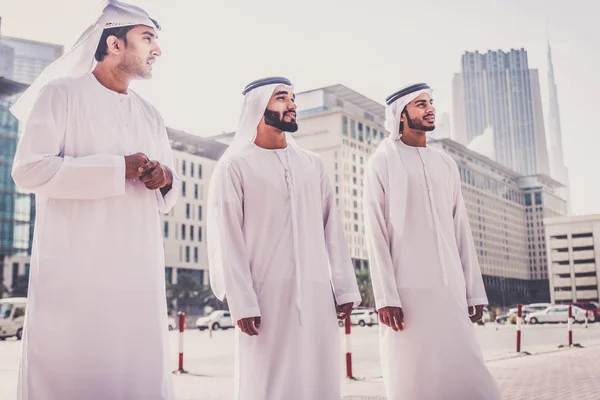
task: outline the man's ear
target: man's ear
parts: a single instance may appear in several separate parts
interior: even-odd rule
[[[119,40],[116,36],[112,35],[106,38],[107,50],[110,53],[115,54],[119,54],[121,50],[121,46],[120,45]]]

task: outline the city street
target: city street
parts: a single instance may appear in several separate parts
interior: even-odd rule
[[[505,399],[556,399],[575,398],[579,400],[596,399],[600,391],[600,336],[600,324],[590,324],[589,329],[577,324],[574,329],[574,342],[583,345],[583,349],[576,348],[559,350],[558,345],[567,343],[567,325],[524,326],[522,350],[533,354],[529,356],[515,354],[515,326],[488,325],[475,327],[485,358],[502,389]],[[190,374],[174,376],[177,400],[223,400],[232,399],[234,358],[233,351],[234,330],[214,332],[211,340],[207,331],[186,330],[185,335],[185,368]],[[352,327],[353,365],[356,382],[343,379],[342,392],[345,400],[384,400],[378,351],[378,327]],[[0,343],[0,400],[15,400],[18,362],[20,354],[20,342],[10,339]],[[178,332],[170,332],[173,368],[177,369]]]

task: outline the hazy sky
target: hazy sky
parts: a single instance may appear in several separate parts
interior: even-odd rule
[[[600,170],[600,132],[595,114],[600,108],[600,82],[597,77],[600,70],[600,35],[595,27],[600,15],[600,3],[595,0],[507,0],[495,1],[473,0],[439,0],[419,1],[393,0],[303,0],[299,1],[243,0],[212,1],[186,0],[131,0],[149,11],[163,26],[160,39],[163,55],[154,68],[154,77],[151,81],[135,83],[135,88],[158,107],[169,126],[204,136],[234,130],[241,103],[241,90],[251,80],[270,75],[288,76],[299,91],[340,83],[380,102],[395,89],[413,81],[425,81],[433,86],[439,114],[451,111],[451,76],[460,69],[460,57],[465,51],[525,48],[529,55],[529,66],[540,70],[543,97],[546,102],[546,53],[548,32],[552,46],[561,113],[565,162],[570,170],[573,213],[600,213],[600,180],[595,173]],[[90,11],[96,7],[98,0],[0,0],[2,34],[63,44],[69,47],[90,22]]]

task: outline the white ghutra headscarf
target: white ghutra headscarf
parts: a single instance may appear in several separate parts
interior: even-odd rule
[[[159,26],[149,16],[147,12],[138,7],[115,0],[104,0],[100,5],[100,11],[94,22],[85,30],[70,50],[46,68],[22,95],[11,109],[12,114],[23,122],[27,120],[41,89],[53,80],[65,77],[77,78],[93,71],[96,64],[94,57],[104,30],[110,28],[137,25],[144,25],[160,30]]]

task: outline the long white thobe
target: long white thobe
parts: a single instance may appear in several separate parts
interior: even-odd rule
[[[268,150],[252,145],[224,162],[219,196],[221,204],[221,246],[226,297],[234,320],[257,316],[262,318],[258,336],[250,337],[236,329],[236,400],[340,400],[340,345],[334,298],[338,304],[359,303],[360,297],[349,252],[328,178],[319,157],[294,145],[282,150]]]
[[[456,163],[447,155],[430,147],[421,148],[411,147],[399,140],[394,144],[402,162],[389,171],[387,154],[380,150],[371,157],[365,172],[364,207],[366,235],[374,293],[378,309],[388,306],[403,307],[405,328],[398,333],[380,323],[380,353],[386,391],[389,400],[453,400],[457,399],[484,400],[501,399],[495,381],[486,367],[468,313],[468,306],[488,304],[460,186],[460,179]],[[394,192],[390,185],[398,185],[401,179],[404,191],[395,199],[385,195]],[[392,207],[401,207],[395,211],[403,214],[397,221],[390,217]],[[403,226],[396,225],[402,220]]]
[[[137,179],[126,180],[124,156],[139,151],[167,166],[172,167],[172,154],[162,119],[153,107],[132,91],[125,95],[108,90],[90,74],[78,79],[63,79],[49,84],[40,94],[27,122],[14,160],[13,177],[18,186],[35,193],[37,211],[30,274],[29,296],[18,391],[20,400],[91,400],[174,399],[167,344],[167,314],[165,290],[164,257],[159,211],[168,212],[178,197],[177,184],[163,197],[159,190],[150,191]]]

